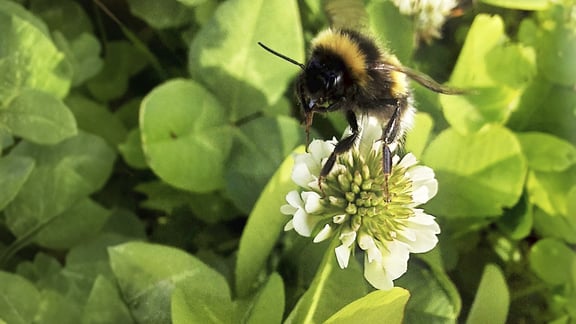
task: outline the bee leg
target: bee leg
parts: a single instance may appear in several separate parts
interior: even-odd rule
[[[383,155],[383,159],[382,163],[383,171],[385,178],[384,191],[384,195],[387,202],[391,201],[389,190],[389,179],[392,169],[392,151],[390,147],[397,139],[400,127],[400,106],[398,103],[390,119],[386,125],[383,129],[382,135]]]
[[[359,127],[355,113],[350,110],[346,110],[346,118],[350,126],[352,133],[348,136],[340,140],[336,145],[333,151],[328,158],[321,170],[318,180],[318,184],[319,188],[323,191],[322,186],[322,182],[324,179],[330,172],[334,166],[337,156],[351,149],[358,137],[359,133]]]

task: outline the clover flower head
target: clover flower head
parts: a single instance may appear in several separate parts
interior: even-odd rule
[[[313,241],[320,242],[336,235],[341,244],[335,248],[335,254],[340,268],[346,268],[352,255],[357,247],[364,252],[364,275],[367,281],[377,289],[389,289],[393,287],[393,281],[406,272],[409,253],[424,253],[435,247],[440,229],[433,216],[427,214],[417,206],[425,203],[437,193],[437,183],[432,169],[419,164],[413,154],[409,153],[402,158],[394,155],[392,171],[388,179],[388,199],[386,199],[384,190],[386,179],[382,169],[381,123],[374,118],[365,116],[361,118],[361,138],[351,150],[339,156],[333,169],[323,180],[321,190],[318,185],[318,177],[323,164],[334,149],[335,140],[325,141],[315,140],[309,145],[308,152],[296,156],[292,176],[293,180],[301,189],[289,192],[286,197],[288,203],[280,208],[283,214],[293,216],[285,226],[285,230],[294,230],[299,234],[306,237],[314,236]]]
[[[452,11],[458,4],[458,0],[393,0],[393,2],[399,9],[402,14],[414,16],[416,20],[416,27],[419,37],[429,43],[434,38],[441,38],[440,30],[442,27],[446,19],[450,15]]]

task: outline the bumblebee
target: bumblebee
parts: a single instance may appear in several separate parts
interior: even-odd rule
[[[304,113],[307,138],[309,142],[309,130],[315,113],[323,113],[342,110],[351,129],[351,134],[341,139],[321,169],[318,182],[320,189],[322,180],[330,173],[336,161],[337,156],[351,149],[360,136],[358,115],[366,115],[376,117],[382,124],[382,136],[383,156],[382,167],[386,181],[384,193],[388,200],[388,180],[392,167],[392,154],[408,128],[410,128],[415,110],[413,106],[413,94],[409,84],[409,78],[433,91],[445,94],[458,94],[459,90],[442,86],[429,77],[401,65],[397,58],[379,47],[374,39],[357,31],[349,29],[329,29],[320,33],[312,40],[310,59],[303,64],[275,51],[261,43],[257,43],[271,53],[303,69],[296,81],[296,94]]]

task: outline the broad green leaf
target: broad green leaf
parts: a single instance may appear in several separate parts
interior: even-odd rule
[[[0,318],[10,324],[23,324],[32,323],[39,309],[40,295],[37,289],[27,280],[20,276],[6,272],[0,271]]]
[[[494,123],[502,124],[506,122],[510,114],[516,107],[523,88],[536,73],[535,60],[535,53],[533,49],[519,44],[510,44],[504,32],[504,26],[501,18],[497,16],[478,15],[473,22],[457,62],[450,80],[451,84],[463,89],[467,89],[470,93],[463,95],[441,96],[440,99],[443,107],[446,120],[461,133],[468,133],[477,131],[482,128],[485,124]]]
[[[144,152],[149,166],[161,179],[176,187],[196,192],[207,192],[221,188],[224,184],[225,161],[228,156],[231,140],[231,127],[227,125],[227,119],[224,110],[217,100],[207,91],[195,82],[184,80],[172,80],[157,87],[143,101],[140,114],[142,141]]]
[[[246,323],[250,324],[269,323],[281,323],[285,305],[284,286],[282,279],[278,273],[272,273],[267,282],[258,294],[255,299],[249,310],[249,314],[246,314]]]
[[[5,13],[19,18],[31,24],[37,29],[49,38],[50,33],[47,26],[45,22],[34,14],[29,11],[15,1],[10,1],[2,0],[0,3],[0,11]]]
[[[502,324],[507,323],[507,316],[510,304],[510,293],[502,270],[496,265],[492,264],[488,264],[484,269],[482,276],[476,295],[466,322],[468,324],[478,324],[487,323]]]
[[[507,234],[507,236],[514,240],[520,240],[526,238],[531,232],[533,228],[534,218],[533,205],[529,203],[527,198],[524,194],[518,204],[511,209],[506,211],[502,217],[497,222],[497,224],[501,230]]]
[[[130,11],[136,16],[144,20],[152,27],[156,29],[162,29],[180,27],[190,22],[193,16],[193,12],[188,7],[176,0],[157,1],[153,0],[128,0]]]
[[[404,315],[404,310],[410,296],[409,290],[396,287],[388,291],[375,291],[349,304],[328,319],[325,323],[335,324],[340,323],[344,324],[349,323],[403,323]]]
[[[50,94],[32,89],[24,89],[11,101],[5,110],[0,110],[0,124],[4,125],[15,135],[39,144],[55,144],[67,138],[69,138],[77,134],[76,122],[74,116],[66,105],[59,99]]]
[[[560,21],[550,21],[542,27],[539,37],[539,48],[540,50],[538,63],[540,72],[551,82],[568,87],[572,87],[576,82],[576,62],[573,57],[576,57],[576,32],[571,24]],[[571,15],[572,6],[564,6],[554,5],[557,10],[564,10],[564,15]]]
[[[483,2],[491,5],[500,7],[504,8],[522,10],[543,10],[547,8],[551,3],[547,0],[480,0]]]
[[[202,28],[193,41],[189,53],[189,70],[192,78],[203,81],[211,91],[219,97],[229,110],[229,119],[234,122],[259,111],[276,102],[285,91],[290,81],[299,70],[299,68],[267,52],[256,43],[260,41],[279,52],[299,61],[303,59],[303,40],[297,1],[271,0],[233,0],[222,3],[214,14],[213,19]]]
[[[176,1],[181,3],[187,6],[192,7],[205,3],[208,0],[176,0]]]
[[[41,291],[41,296],[39,312],[35,317],[35,321],[39,323],[53,323],[72,324],[79,323],[81,319],[81,314],[83,305],[81,305],[79,300],[71,298],[53,290],[46,289]]]
[[[124,141],[118,145],[118,149],[124,160],[130,167],[137,169],[147,169],[149,165],[147,165],[142,147],[141,136],[140,128],[136,128],[130,131],[129,131]]]
[[[79,128],[85,131],[99,136],[104,139],[113,147],[115,147],[125,139],[127,135],[127,131],[120,119],[109,110],[108,107],[101,105],[85,97],[78,95],[70,95],[65,101],[70,108],[76,119]]]
[[[81,4],[71,0],[53,0],[49,1],[41,0],[32,0],[30,3],[30,10],[44,21],[51,30],[56,30],[62,33],[67,38],[71,40],[79,36],[83,33],[92,32],[91,20],[84,10]]]
[[[194,257],[181,250],[166,246],[137,242],[133,242],[117,246],[109,249],[110,263],[125,300],[136,322],[141,323],[168,323],[171,319],[171,308],[176,307],[176,316],[186,311],[205,319],[215,316],[226,316],[230,314],[208,312],[209,309],[225,309],[231,307],[231,303],[227,283],[221,275]],[[178,305],[171,306],[171,299],[176,287],[178,292],[174,302]]]
[[[26,88],[30,88],[45,92],[61,99],[67,94],[71,83],[72,70],[63,53],[58,50],[48,35],[44,25],[35,18],[33,18],[20,7],[14,4],[3,1],[0,5],[0,30],[2,30],[2,38],[0,38],[0,108],[5,107],[10,100]]]
[[[128,82],[130,77],[138,72],[146,66],[146,59],[142,53],[134,46],[126,41],[113,41],[103,45],[106,51],[106,55],[104,59],[104,66],[97,75],[89,80],[86,84],[90,92],[93,96],[101,101],[109,101],[117,98],[125,94],[128,87]]]
[[[53,249],[68,249],[96,236],[107,221],[111,213],[109,210],[89,199],[83,199],[62,213],[58,215],[48,224],[37,233],[34,240],[40,246]]]
[[[134,323],[131,315],[115,285],[103,276],[98,276],[95,281],[92,290],[83,310],[82,319],[83,324],[128,323]]]
[[[532,132],[517,134],[520,143],[530,169],[537,171],[563,171],[576,163],[576,147],[570,143],[554,136],[544,133]]]
[[[386,1],[372,1],[366,9],[369,15],[369,20],[371,28],[381,39],[382,44],[390,47],[401,62],[406,65],[412,60],[415,42],[414,39],[414,23],[412,18],[405,15],[400,14],[398,9],[392,2]]]
[[[244,228],[240,241],[236,264],[235,274],[236,292],[239,296],[244,297],[249,295],[254,286],[258,284],[256,281],[280,235],[282,228],[289,219],[280,213],[280,207],[286,203],[285,197],[288,192],[296,188],[296,185],[292,182],[291,177],[292,168],[294,163],[292,156],[288,156],[284,161],[270,180],[262,192],[251,213]],[[302,153],[305,148],[299,147],[294,153]]]
[[[429,265],[418,259],[411,259],[409,263],[407,272],[401,277],[394,282],[396,286],[405,288],[409,291],[411,296],[406,307],[404,321],[407,323],[454,323],[458,318],[461,308],[461,302],[457,289],[444,272]]]
[[[309,288],[300,299],[284,323],[301,323],[306,324],[323,322],[343,307],[353,301],[367,294],[367,289],[360,266],[355,259],[351,259],[346,269],[341,269],[336,260],[334,249],[340,242],[338,237],[333,238],[326,251],[323,259]]]
[[[530,251],[529,257],[531,269],[543,280],[550,285],[558,285],[567,284],[574,280],[574,274],[576,270],[576,253],[564,243],[554,238],[545,238],[537,242],[532,247]]]
[[[42,287],[44,289],[50,289],[57,290],[62,288],[62,290],[66,289],[67,283],[62,278],[61,272],[63,267],[58,260],[53,257],[39,251],[34,257],[33,261],[26,261],[19,263],[15,272],[29,280],[38,287]]]
[[[414,125],[412,129],[407,133],[405,143],[405,148],[406,152],[411,152],[419,159],[421,158],[423,150],[427,146],[431,132],[433,128],[434,122],[432,118],[426,113],[418,112],[415,116]]]
[[[568,201],[567,196],[569,192],[573,187],[576,182],[576,168],[574,167],[564,172],[546,172],[530,171],[526,183],[527,190],[530,201],[550,215],[557,215],[574,216],[568,215],[567,206]]]
[[[424,153],[423,158],[424,163],[434,169],[439,183],[438,195],[427,204],[429,210],[434,215],[441,215],[449,217],[484,217],[501,215],[502,209],[514,206],[520,197],[524,184],[526,169],[526,163],[522,154],[520,145],[514,135],[508,129],[498,126],[491,126],[476,134],[466,135],[459,134],[453,129],[445,130],[430,144]]]
[[[117,208],[112,211],[112,213],[104,226],[101,231],[105,233],[114,233],[125,236],[125,237],[134,238],[139,240],[143,240],[147,237],[146,234],[145,224],[142,221],[133,211],[126,209],[121,208]]]
[[[57,215],[65,211],[81,199],[98,190],[103,186],[111,172],[114,159],[114,154],[102,139],[92,135],[81,133],[76,136],[53,146],[42,146],[23,141],[10,153],[16,156],[28,157],[36,160],[36,166],[16,197],[6,208],[6,224],[17,237],[28,235],[46,225]]]
[[[73,86],[78,86],[99,73],[103,66],[103,61],[100,56],[101,52],[101,45],[96,37],[89,33],[84,33],[77,37],[71,40],[67,40],[59,33],[55,33],[54,37],[59,47],[63,50],[72,66],[73,72],[73,78],[72,82]]]
[[[28,178],[34,167],[35,163],[33,159],[27,157],[13,156],[0,157],[0,188],[3,188],[0,191],[0,210],[3,210],[8,203],[15,197],[24,183]]]
[[[571,244],[576,244],[576,220],[573,216],[576,212],[574,209],[570,212],[569,216],[554,214],[549,214],[537,207],[534,212],[534,231],[541,237],[555,238],[560,239]],[[573,187],[571,194],[568,198],[574,201],[576,198],[576,189]]]
[[[255,119],[240,126],[236,134],[230,154],[230,158],[227,163],[228,167],[225,174],[227,192],[230,198],[241,211],[249,213],[266,183],[285,157],[298,145],[304,142],[304,135],[298,122],[291,118],[282,116],[276,117],[264,117]]]

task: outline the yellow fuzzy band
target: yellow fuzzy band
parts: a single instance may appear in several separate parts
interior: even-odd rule
[[[356,42],[347,35],[338,31],[338,30],[327,29],[327,30],[320,32],[312,42],[312,48],[323,48],[333,52],[340,57],[341,57],[347,67],[355,80],[362,85],[366,83],[368,76],[366,70],[366,58]]]

